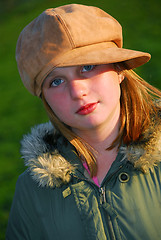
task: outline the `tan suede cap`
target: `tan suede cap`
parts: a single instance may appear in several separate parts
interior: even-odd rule
[[[18,39],[16,51],[16,58],[20,75],[25,86],[33,95],[40,96],[42,89],[42,84],[47,75],[55,68],[58,67],[82,65],[86,65],[90,64],[95,65],[113,63],[125,61],[129,69],[135,68],[147,62],[150,58],[150,54],[142,52],[125,49],[122,48],[122,27],[114,18],[102,10],[96,7],[74,4],[62,6],[59,7],[48,9],[41,14],[23,29]]]

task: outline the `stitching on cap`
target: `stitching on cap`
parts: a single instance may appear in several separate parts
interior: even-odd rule
[[[60,17],[60,13],[58,16],[57,12],[55,15],[57,19],[62,25],[64,28],[70,42],[73,48],[75,48],[75,45],[72,37],[70,32],[69,31],[67,26],[65,22],[61,16]]]

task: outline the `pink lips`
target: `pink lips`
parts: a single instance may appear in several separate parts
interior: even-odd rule
[[[86,115],[92,112],[96,109],[98,102],[94,102],[96,103],[91,103],[81,107],[82,108],[78,108],[80,109],[75,113],[82,115]]]

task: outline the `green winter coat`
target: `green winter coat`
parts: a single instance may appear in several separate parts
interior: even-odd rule
[[[54,131],[50,123],[46,123],[33,128],[31,134],[24,137],[22,144],[22,153],[25,163],[28,168],[18,179],[14,198],[10,214],[6,236],[6,240],[104,240],[108,239],[125,240],[157,240],[161,239],[161,134],[161,126],[152,127],[145,133],[142,141],[129,146],[122,146],[117,157],[99,188],[90,178],[79,159],[73,147],[60,135]]]

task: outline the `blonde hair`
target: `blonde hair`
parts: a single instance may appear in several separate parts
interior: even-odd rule
[[[127,70],[127,66],[123,63],[119,63],[113,65],[117,72],[123,72],[125,77],[120,85],[121,89],[120,106],[121,104],[120,123],[120,129],[117,137],[116,138],[107,149],[108,150],[112,149],[118,145],[120,146],[122,142],[128,146],[131,142],[135,142],[141,139],[144,131],[148,128],[151,122],[151,117],[155,116],[160,107],[154,103],[154,99],[161,97],[161,91],[149,84],[145,81],[138,75],[132,70]],[[97,171],[96,154],[95,150],[87,143],[73,132],[70,127],[61,122],[54,113],[48,104],[42,92],[42,100],[45,108],[50,119],[52,123],[62,134],[76,149],[81,160],[86,161],[90,171],[91,177],[96,175]]]

